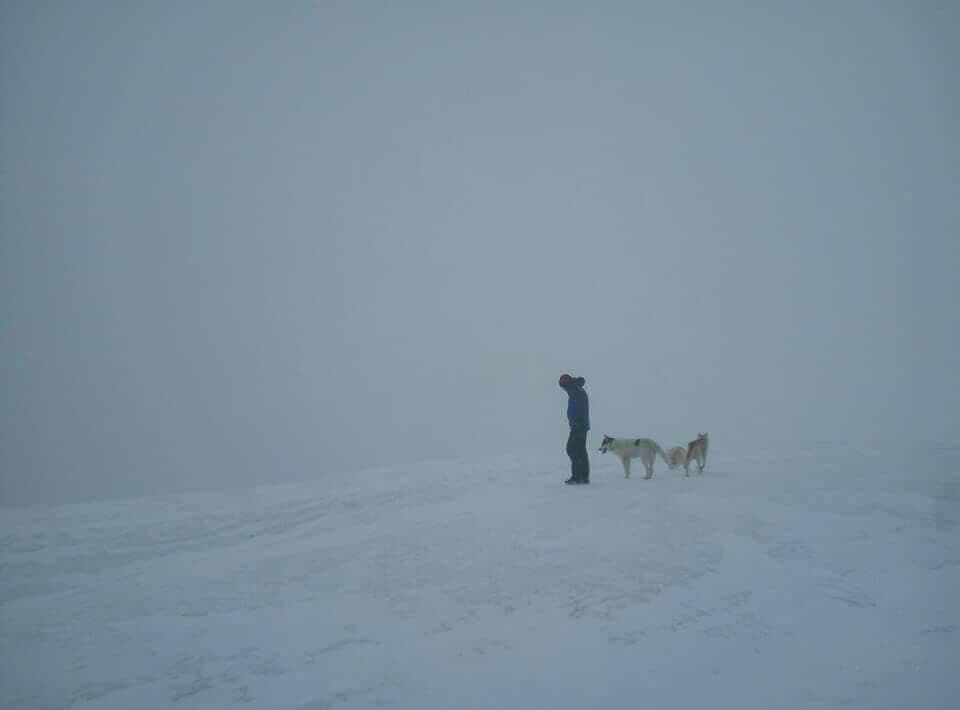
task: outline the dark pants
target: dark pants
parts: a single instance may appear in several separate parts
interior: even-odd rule
[[[571,460],[571,478],[578,481],[589,481],[589,474],[590,468],[586,445],[587,430],[582,428],[572,428],[570,433],[566,447],[566,451]]]

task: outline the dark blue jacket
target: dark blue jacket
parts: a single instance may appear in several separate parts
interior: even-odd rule
[[[571,429],[581,429],[590,430],[589,417],[589,403],[587,394],[581,384],[572,384],[565,389],[568,395],[567,417]]]

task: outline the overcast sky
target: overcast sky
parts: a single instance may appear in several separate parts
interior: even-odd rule
[[[564,370],[586,377],[592,408],[592,451],[601,435],[652,436],[671,446],[709,429],[712,447],[744,451],[752,442],[831,439],[956,439],[960,416],[960,102],[960,9],[952,2],[624,3],[104,2],[4,2],[0,21],[0,502],[56,501],[260,483],[398,463],[522,452],[555,454],[559,481],[567,473],[565,396],[555,382]]]

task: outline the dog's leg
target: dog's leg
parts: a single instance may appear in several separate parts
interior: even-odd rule
[[[646,479],[648,480],[652,478],[653,472],[653,466],[655,459],[653,456],[649,461],[645,457],[644,461],[643,461],[647,471]]]
[[[625,474],[625,479],[630,479],[630,458],[622,458],[622,462]]]

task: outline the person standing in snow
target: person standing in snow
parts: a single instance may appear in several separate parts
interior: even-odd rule
[[[586,380],[582,377],[573,377],[565,372],[559,379],[559,386],[567,392],[568,396],[567,416],[570,428],[570,433],[566,447],[566,451],[571,460],[571,477],[564,482],[569,485],[589,484],[589,460],[586,447],[586,439],[589,428],[589,403],[587,394],[583,388]]]

